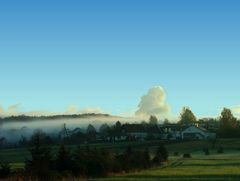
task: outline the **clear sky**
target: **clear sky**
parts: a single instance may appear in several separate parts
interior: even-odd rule
[[[136,109],[141,97],[152,87],[158,85],[163,87],[167,95],[167,102],[171,107],[174,115],[178,115],[183,106],[189,106],[199,116],[217,116],[223,107],[234,107],[240,105],[240,1],[236,0],[180,0],[108,0],[35,0],[2,0],[0,4],[0,104],[4,109],[13,104],[20,103],[23,111],[37,110],[62,111],[69,105],[77,105],[81,108],[94,108],[98,107],[113,114],[131,112]]]

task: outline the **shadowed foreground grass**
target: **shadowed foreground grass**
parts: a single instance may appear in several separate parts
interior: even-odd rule
[[[131,145],[134,149],[142,149],[149,148],[150,153],[154,153],[158,146],[161,141],[150,141],[146,142],[133,142],[111,143],[106,143],[92,144],[88,144],[89,148],[99,148],[97,149],[104,148],[113,152],[121,152],[125,150],[127,146]],[[181,153],[189,152],[191,153],[199,151],[201,152],[204,147],[206,147],[211,148],[212,146],[211,142],[207,141],[190,141],[188,142],[168,143],[167,142],[166,147],[170,154],[176,151],[180,152]],[[28,148],[19,148],[17,149],[0,149],[0,159],[2,162],[17,163],[24,163],[24,161],[28,158],[30,158],[30,153]],[[224,145],[224,149],[232,150],[240,152],[240,139],[219,139],[216,144],[216,148],[219,145]],[[52,153],[55,154],[59,148],[59,146],[52,146]],[[75,145],[72,145],[68,147],[74,150],[77,146]],[[85,149],[86,145],[82,144],[83,145],[79,145],[84,149]]]
[[[203,153],[202,149],[205,147],[211,148],[212,144],[207,141],[200,141],[186,142],[167,144],[166,146],[171,156],[176,149],[180,154],[187,153],[187,152],[192,153],[192,159],[183,159],[179,156],[180,157],[170,157],[170,162],[166,167],[162,168],[155,168],[139,172],[124,174],[115,175],[108,178],[98,179],[89,179],[89,181],[155,181],[159,180],[174,181],[183,181],[194,180],[198,181],[233,180],[240,180],[240,139],[226,139],[222,140],[219,140],[217,144],[215,149],[210,149],[210,155],[206,157]],[[0,160],[4,161],[9,161],[13,169],[22,168],[24,167],[24,160],[29,157],[29,153],[27,149],[10,149],[6,150],[0,150]],[[126,146],[130,144],[136,149],[143,149],[147,146],[153,154],[155,150],[157,143],[155,142],[144,142],[142,143],[132,143],[110,144],[103,144],[89,145],[92,147],[103,148],[101,147],[107,148],[113,151],[117,151],[121,152]],[[224,145],[224,154],[216,154],[217,150],[217,145]],[[64,181],[82,181],[82,179],[64,179]],[[57,147],[53,147],[53,152],[56,152]]]

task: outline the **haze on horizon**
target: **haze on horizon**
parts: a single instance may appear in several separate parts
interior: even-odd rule
[[[198,117],[217,117],[224,106],[233,110],[234,114],[239,117],[240,113],[240,86],[239,82],[240,52],[240,14],[238,1],[192,1],[188,0],[180,1],[110,1],[48,1],[44,0],[35,2],[29,0],[19,1],[15,0],[0,2],[0,35],[0,83],[0,116],[9,115],[27,114],[32,115],[84,113],[96,112],[129,117],[139,116],[143,118],[155,113],[161,119],[165,117],[176,118],[184,106],[189,106]]]

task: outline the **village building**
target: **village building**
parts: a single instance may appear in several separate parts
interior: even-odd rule
[[[208,130],[198,125],[182,126],[178,124],[164,124],[166,125],[161,125],[161,127],[164,131],[165,135],[165,139],[170,140],[196,140],[211,139],[215,139],[216,137],[216,133],[211,132]]]
[[[133,140],[137,140],[142,141],[150,139],[162,139],[164,132],[157,126],[159,125],[153,125],[135,124],[124,124],[122,130],[123,128],[123,133],[128,136],[128,139]]]
[[[187,128],[186,128],[181,132],[181,136],[183,140],[192,139],[204,140],[205,139],[215,139],[216,137],[216,133],[209,132],[208,130],[202,127],[196,126],[191,126]]]

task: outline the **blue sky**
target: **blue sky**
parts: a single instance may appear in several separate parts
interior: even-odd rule
[[[80,1],[74,0],[65,1],[61,0],[45,0],[27,1],[9,0],[0,2],[0,105],[4,108],[17,103],[21,103],[21,111],[35,110],[64,111],[68,105],[77,105],[81,108],[91,107],[98,107],[114,114],[118,114],[135,111],[141,97],[152,87],[159,85],[163,87],[167,95],[167,102],[171,107],[174,115],[178,115],[183,106],[189,106],[199,116],[217,116],[222,107],[234,107],[240,105],[240,86],[239,82],[240,52],[240,2],[236,0],[200,0],[192,1],[164,0],[160,1],[154,0],[120,0],[112,1],[84,0]]]

